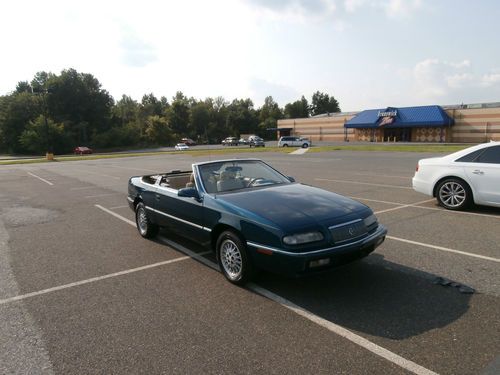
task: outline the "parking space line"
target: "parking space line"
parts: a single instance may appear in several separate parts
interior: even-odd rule
[[[136,226],[136,223],[114,212],[100,205],[96,204],[95,203],[95,207],[96,207],[109,214],[125,222],[130,225],[135,226]]]
[[[189,256],[182,256],[182,257],[147,265],[131,269],[121,271],[97,277],[87,279],[42,290],[0,300],[0,305],[22,300],[41,295],[70,288],[95,282],[115,277],[137,272],[161,266],[177,262],[186,260],[192,258]]]
[[[108,209],[112,210],[126,208],[130,207],[127,205],[122,205],[120,206],[111,207]]]
[[[434,372],[411,361],[406,359],[360,336],[341,326],[320,317],[284,298],[266,289],[254,284],[249,284],[248,288],[263,296],[264,296],[286,308],[342,337],[363,348],[415,374],[424,375],[438,375]]]
[[[388,175],[380,174],[376,174],[362,173],[356,172],[352,174],[361,176],[378,177],[397,178],[408,180],[411,180],[412,178],[413,177],[403,176]]]
[[[84,172],[83,173],[95,175],[103,177],[107,177],[115,179],[120,179],[120,177],[104,174],[93,172],[86,170],[80,170],[80,172]]]
[[[361,182],[357,181],[345,180],[329,179],[319,178],[315,178],[316,181],[338,182],[345,183],[355,184],[359,185],[363,185],[374,186],[391,188],[406,189],[413,190],[413,188],[411,187],[396,185],[390,185],[380,184]]]
[[[54,184],[51,182],[45,179],[30,172],[26,172],[30,175],[48,184],[49,185],[53,186]]]
[[[347,329],[320,317],[274,293],[253,283],[248,283],[247,288],[273,301],[303,317],[321,326],[338,335],[371,352],[411,372],[420,375],[436,375],[438,374],[430,370],[400,356],[352,332]],[[194,255],[200,261],[215,270],[219,270],[218,265],[208,259],[201,257],[202,254],[195,253],[172,241],[160,236],[161,239],[170,246],[187,254]],[[131,225],[136,225],[131,221],[97,204],[95,206]]]
[[[422,206],[418,205],[421,204],[434,201],[436,199],[432,199],[424,201],[411,204],[406,204],[394,202],[384,201],[352,196],[347,196],[350,198],[362,201],[373,202],[393,205],[400,206],[410,207],[422,209],[432,210],[439,211],[443,213],[455,214],[462,215],[469,215],[483,217],[493,218],[500,219],[500,215],[483,214],[479,213],[464,211],[459,211],[447,210],[443,208],[431,207]]]
[[[107,194],[103,194],[95,195],[86,196],[83,198],[95,198],[108,196],[117,195],[119,194],[122,195],[122,193],[105,193]]]
[[[434,201],[434,199],[429,199],[427,200],[426,200],[418,202],[411,204],[403,205],[396,207],[391,208],[375,212],[373,213],[378,214],[393,211],[409,207],[416,207],[416,205],[417,205]]]
[[[387,235],[385,239],[389,239],[402,242],[420,246],[429,248],[442,251],[458,254],[467,256],[500,263],[500,259],[481,255],[462,251],[448,248],[429,244],[413,241],[401,238],[391,236]]]

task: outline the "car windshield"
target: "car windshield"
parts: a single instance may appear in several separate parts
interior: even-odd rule
[[[262,186],[290,183],[287,178],[263,162],[256,160],[237,160],[235,161],[223,161],[200,165],[198,169],[206,191],[211,194],[246,189],[250,189]]]

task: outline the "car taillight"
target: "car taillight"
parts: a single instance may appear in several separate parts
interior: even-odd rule
[[[417,163],[416,168],[416,172],[420,171],[419,170],[419,163]]]

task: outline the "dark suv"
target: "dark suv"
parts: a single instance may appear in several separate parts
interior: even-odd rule
[[[249,141],[250,148],[251,147],[265,147],[265,143],[263,139],[257,136],[251,136],[248,141]]]

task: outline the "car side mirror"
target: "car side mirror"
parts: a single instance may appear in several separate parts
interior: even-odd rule
[[[296,182],[295,178],[290,176],[287,176],[288,180],[293,183],[294,182]]]
[[[183,188],[178,190],[178,196],[181,197],[186,197],[191,198],[200,199],[200,196],[196,188],[190,187],[186,188]]]

